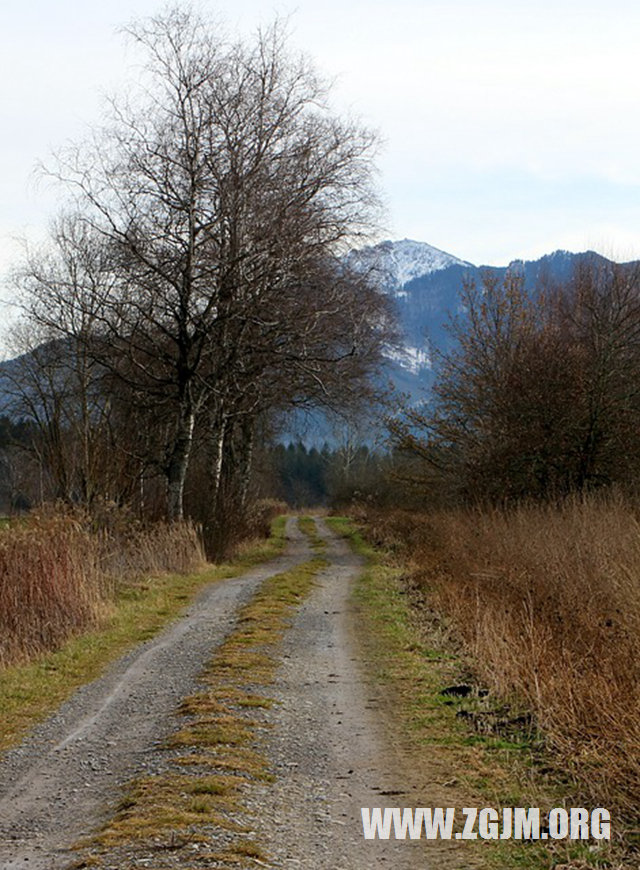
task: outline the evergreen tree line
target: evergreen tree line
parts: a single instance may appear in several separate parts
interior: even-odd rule
[[[354,445],[351,449],[329,446],[326,442],[320,449],[314,446],[308,447],[302,442],[290,442],[286,445],[278,444],[267,450],[264,461],[266,485],[268,493],[283,500],[294,509],[317,506],[336,508],[346,506],[358,501],[371,501],[379,504],[386,496],[394,458],[386,451],[373,449],[364,444]]]

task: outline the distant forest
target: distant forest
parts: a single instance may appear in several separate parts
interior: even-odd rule
[[[326,443],[320,448],[306,446],[300,442],[287,444],[277,444],[266,453],[271,472],[271,485],[273,494],[295,509],[312,506],[336,507],[350,503],[355,499],[379,497],[385,471],[390,461],[388,456],[365,445],[358,445],[349,451],[343,448],[332,448]]]

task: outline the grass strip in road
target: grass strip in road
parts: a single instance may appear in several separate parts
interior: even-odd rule
[[[326,551],[327,546],[326,542],[319,533],[314,518],[309,516],[299,518],[299,527],[310,540],[312,549],[316,554],[320,554]]]
[[[471,681],[439,615],[429,611],[427,603],[421,602],[419,622],[404,581],[408,570],[394,555],[372,547],[348,518],[330,517],[325,521],[334,532],[343,536],[367,562],[353,592],[359,613],[361,653],[376,683],[384,686],[395,736],[404,742],[418,765],[423,756],[441,806],[512,807],[559,807],[565,805],[568,785],[552,765],[542,774],[542,764],[547,764],[543,747],[527,729],[513,728],[499,735],[480,733],[468,726],[475,713],[492,704],[492,699],[479,697],[476,686],[468,698],[445,695],[442,691]],[[566,870],[588,870],[592,868],[621,868],[629,866],[618,861],[606,843],[595,847],[594,843],[506,841],[465,841],[464,848],[473,864],[504,870],[548,870],[562,867]],[[433,806],[433,790],[423,799]]]
[[[134,781],[114,817],[82,852],[76,867],[120,866],[126,858],[132,866],[175,867],[185,868],[207,866],[249,867],[268,862],[268,857],[250,835],[251,816],[243,801],[243,792],[253,784],[265,784],[272,780],[268,760],[260,751],[261,735],[267,726],[260,712],[272,706],[272,700],[261,693],[273,682],[280,662],[279,646],[295,611],[313,586],[315,576],[327,563],[319,555],[304,564],[265,580],[250,601],[239,611],[235,629],[216,650],[201,679],[202,689],[183,700],[179,711],[184,721],[168,742],[164,773]],[[163,864],[163,855],[170,853],[172,859]]]
[[[170,622],[176,619],[201,588],[211,583],[239,575],[252,567],[280,554],[285,544],[285,517],[280,517],[273,524],[271,537],[266,541],[254,542],[244,548],[232,562],[215,566],[211,565],[196,573],[185,575],[166,575],[144,579],[139,582],[122,584],[111,612],[105,624],[100,628],[72,638],[56,651],[45,655],[26,665],[10,667],[0,671],[0,752],[18,743],[27,731],[54,711],[79,687],[98,677],[107,665],[140,643],[154,636]]]

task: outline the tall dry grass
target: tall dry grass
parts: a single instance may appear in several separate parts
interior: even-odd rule
[[[57,647],[66,639],[100,622],[106,615],[119,585],[140,577],[168,572],[188,572],[204,562],[202,552],[195,530],[186,524],[143,526],[121,512],[112,509],[100,518],[64,511],[45,511],[28,517],[0,531],[0,667],[27,660]]]
[[[0,664],[4,665],[56,647],[67,637],[96,621],[107,596],[107,584],[99,569],[99,561],[96,543],[78,523],[65,516],[55,517],[36,517],[0,533]]]
[[[372,533],[389,545],[402,547],[413,562],[419,586],[428,590],[429,602],[447,616],[480,679],[500,698],[525,704],[533,713],[540,729],[580,785],[580,793],[596,805],[609,804],[632,816],[640,804],[640,523],[636,509],[621,498],[591,498],[572,501],[559,508],[532,506],[509,511],[458,511],[421,516],[396,513],[372,518]]]

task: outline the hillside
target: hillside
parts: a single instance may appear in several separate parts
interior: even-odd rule
[[[355,264],[376,273],[385,292],[392,297],[404,339],[403,348],[388,352],[389,376],[395,387],[415,401],[424,400],[434,379],[434,351],[447,349],[451,340],[446,327],[451,316],[460,312],[460,292],[465,281],[479,281],[482,274],[488,270],[503,278],[509,271],[523,274],[526,289],[532,292],[541,285],[551,285],[567,282],[579,262],[609,262],[594,252],[576,253],[557,251],[534,261],[515,260],[503,267],[478,266],[423,243],[403,240],[389,241],[353,252],[350,256]]]

